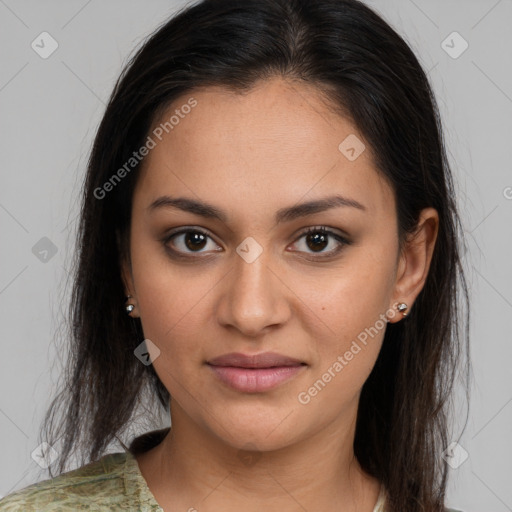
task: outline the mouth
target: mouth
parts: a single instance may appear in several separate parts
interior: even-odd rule
[[[206,362],[218,379],[231,388],[246,393],[256,393],[270,390],[291,379],[305,368],[307,364],[296,359],[274,353],[269,352],[255,355],[247,355],[239,353],[226,354]]]

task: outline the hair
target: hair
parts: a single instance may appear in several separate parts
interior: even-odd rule
[[[159,406],[168,411],[171,397],[151,365],[142,365],[133,352],[144,338],[140,320],[125,315],[125,298],[119,262],[129,258],[129,233],[133,193],[142,164],[138,164],[101,200],[95,194],[146,140],[153,125],[172,102],[200,87],[220,86],[237,93],[249,92],[258,81],[281,77],[298,84],[312,85],[328,99],[333,109],[353,121],[371,148],[375,167],[391,186],[395,197],[400,247],[417,226],[421,209],[433,206],[439,214],[439,229],[428,277],[406,320],[388,324],[378,359],[361,392],[354,441],[354,453],[363,470],[386,484],[389,512],[443,511],[448,471],[441,454],[448,446],[452,392],[459,368],[469,380],[469,297],[461,256],[463,235],[456,205],[453,181],[446,153],[439,111],[427,76],[408,44],[377,14],[358,0],[205,0],[183,8],[148,37],[126,65],[114,87],[93,144],[84,181],[73,271],[73,285],[68,316],[70,345],[64,385],[47,410],[40,436],[51,444],[63,437],[58,471],[63,472],[70,454],[79,448],[89,461],[95,460],[126,430],[146,388]],[[59,406],[65,411],[65,418],[54,425]],[[466,365],[461,365],[463,348],[468,354]]]

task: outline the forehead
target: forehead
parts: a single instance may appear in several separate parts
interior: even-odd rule
[[[334,193],[339,193],[363,203],[371,214],[377,215],[395,207],[391,189],[374,166],[371,150],[354,124],[347,118],[333,112],[318,89],[310,85],[292,83],[279,78],[259,83],[249,91],[242,94],[220,87],[197,89],[178,98],[154,124],[150,133],[155,145],[145,158],[135,194],[137,200],[148,204],[159,196],[165,194],[194,196],[220,204],[239,213],[249,209],[277,210],[280,206],[296,203],[306,198],[313,199]]]

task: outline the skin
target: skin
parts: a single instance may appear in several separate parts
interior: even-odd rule
[[[316,88],[276,78],[261,82],[243,96],[218,87],[197,90],[176,100],[159,122],[169,117],[192,96],[198,103],[147,155],[133,198],[130,259],[120,262],[126,291],[135,307],[132,316],[141,318],[144,333],[161,351],[152,364],[171,396],[172,433],[159,445],[136,459],[152,493],[165,510],[236,511],[330,510],[372,512],[381,484],[362,470],[352,453],[359,394],[378,357],[386,328],[381,328],[331,381],[306,404],[299,403],[298,394],[308,390],[351,345],[358,335],[385,314],[390,322],[405,321],[392,305],[404,301],[411,308],[425,282],[438,230],[438,214],[432,207],[422,211],[416,235],[399,251],[394,195],[390,186],[375,170],[369,146],[352,162],[337,147],[350,133],[365,141],[351,121],[332,112]],[[255,354],[271,350],[300,360],[307,365],[292,379],[267,392],[252,394],[232,390],[217,379],[205,361],[230,352]],[[337,193],[363,204],[365,211],[344,205],[276,225],[274,215],[279,209]],[[163,194],[205,201],[226,212],[226,223],[173,208],[147,209],[150,204]],[[182,233],[166,244],[190,258],[173,258],[161,239],[174,227],[206,229],[211,235],[195,252]],[[315,248],[303,233],[306,228],[325,226],[352,242],[333,255],[340,244],[331,235],[325,248]],[[264,251],[250,264],[235,251],[247,236],[255,239]]]

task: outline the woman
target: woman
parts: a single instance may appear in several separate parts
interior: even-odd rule
[[[451,441],[447,406],[462,344],[458,313],[467,293],[460,257],[460,225],[436,102],[424,71],[403,39],[374,12],[357,0],[205,0],[176,14],[143,45],[117,82],[95,140],[85,182],[71,314],[73,343],[68,383],[47,414],[43,439],[53,446],[62,437],[58,475],[14,493],[0,502],[0,510],[267,510],[339,510],[345,512],[437,512],[445,510],[447,467],[442,455]],[[172,425],[135,438],[123,452],[105,455],[105,450],[131,423],[146,388],[171,417]],[[89,464],[63,473],[69,455],[81,447]],[[53,427],[57,407],[66,407],[65,424]]]

